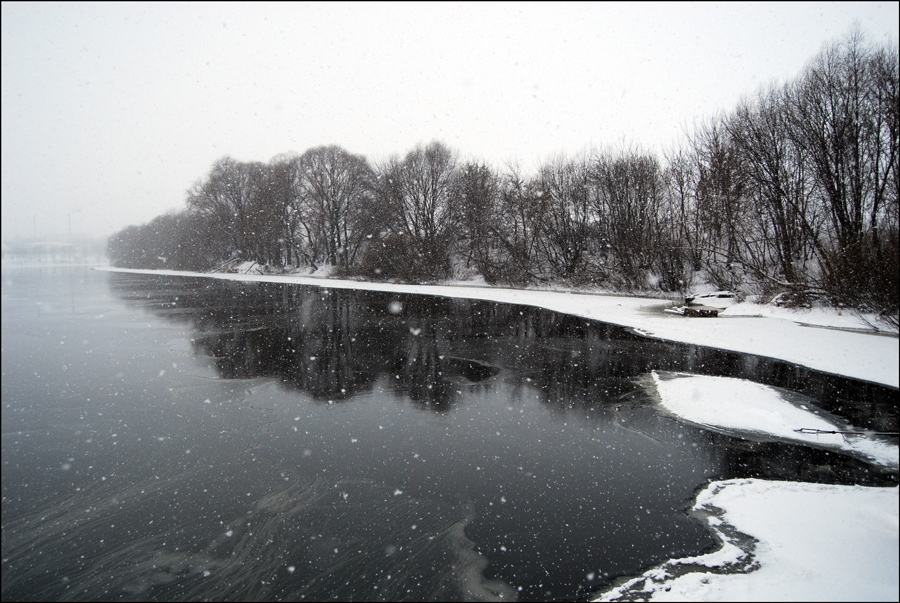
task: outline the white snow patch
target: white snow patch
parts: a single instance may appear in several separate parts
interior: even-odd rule
[[[853,427],[824,419],[808,405],[804,408],[790,402],[775,388],[741,379],[696,375],[685,373],[662,373],[654,371],[652,375],[661,404],[666,410],[687,421],[731,434],[750,436],[754,435],[807,444],[853,454],[871,462],[894,468],[900,467],[900,449],[897,445],[867,434],[820,434],[798,433],[797,429],[813,429],[825,431],[864,431]]]
[[[742,302],[726,307],[720,312],[720,316],[735,317],[759,317],[774,318],[791,321],[808,326],[871,331],[873,325],[877,325],[881,328],[888,329],[887,325],[881,325],[881,319],[875,314],[865,314],[848,310],[818,307],[810,308],[786,308],[768,304],[761,304],[746,302]]]
[[[708,522],[724,545],[721,551],[707,556],[670,561],[602,594],[596,601],[615,601],[627,594],[631,599],[661,601],[897,601],[900,596],[898,560],[898,520],[900,489],[841,486],[746,479],[714,482],[698,495],[693,511],[724,517],[724,523]],[[722,526],[739,531],[737,536]]]

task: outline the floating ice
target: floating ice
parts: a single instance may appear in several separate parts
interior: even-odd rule
[[[742,379],[696,375],[687,373],[661,372],[653,371],[652,376],[656,391],[664,408],[683,420],[729,434],[754,439],[777,439],[842,451],[884,466],[897,467],[900,462],[899,446],[866,434],[853,435],[798,433],[798,429],[809,429],[827,431],[862,431],[825,418],[810,405],[792,404],[775,388]]]

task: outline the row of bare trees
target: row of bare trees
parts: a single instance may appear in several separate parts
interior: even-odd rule
[[[751,277],[767,290],[786,290],[796,295],[812,292],[861,307],[898,307],[898,191],[900,139],[900,91],[897,48],[868,45],[857,31],[842,41],[825,48],[797,79],[781,87],[773,87],[741,102],[735,110],[697,129],[686,146],[669,158],[669,167],[684,184],[687,218],[695,222],[683,230],[683,238],[691,242],[696,265],[705,267],[726,286]]]
[[[187,194],[187,212],[203,217],[209,227],[197,235],[210,239],[211,248],[218,252],[210,261],[239,258],[277,266],[324,263],[347,265],[354,263],[364,237],[371,233],[366,226],[372,198],[373,171],[365,159],[334,146],[314,148],[301,155],[280,155],[268,163],[242,163],[227,157],[216,162],[206,179],[197,182]]]
[[[900,94],[897,48],[871,45],[855,32],[824,49],[795,80],[743,100],[734,110],[699,125],[663,160],[638,148],[622,148],[548,160],[530,175],[511,165],[501,172],[482,162],[464,161],[438,141],[373,166],[363,157],[334,146],[314,148],[301,155],[281,155],[266,163],[243,163],[224,157],[188,192],[186,210],[139,227],[130,227],[110,239],[110,257],[118,265],[212,269],[226,261],[247,260],[275,267],[333,265],[345,274],[405,280],[436,280],[476,272],[490,282],[517,284],[557,282],[631,290],[677,291],[689,286],[698,271],[719,287],[768,293],[789,293],[797,301],[814,294],[863,309],[894,312],[898,305],[898,167]]]

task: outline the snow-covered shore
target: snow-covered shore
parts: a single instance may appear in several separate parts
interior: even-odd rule
[[[720,550],[698,557],[669,561],[600,595],[600,600],[702,600],[706,601],[835,600],[898,600],[900,593],[898,558],[900,539],[900,489],[753,480],[731,480],[711,483],[698,494],[693,511],[706,521],[722,543]],[[114,271],[284,283],[466,298],[529,305],[629,327],[649,336],[776,358],[820,370],[895,387],[900,386],[900,342],[897,337],[874,332],[860,317],[835,311],[795,311],[745,304],[726,307],[716,319],[675,316],[661,311],[671,303],[663,300],[622,296],[497,288],[462,284],[434,286],[363,282],[312,277],[198,273],[101,268]],[[728,430],[738,437],[744,432],[803,443],[805,439],[784,426],[796,424],[797,408],[783,401],[777,391],[739,380],[680,374],[653,378],[662,408],[684,420],[713,429]],[[830,439],[805,443],[833,448],[897,470],[897,445],[867,438],[844,441],[835,436]],[[740,412],[722,406],[737,399]],[[809,424],[824,429],[832,424]]]
[[[722,546],[708,555],[670,560],[604,592],[597,601],[636,600],[671,601],[897,601],[900,594],[898,563],[900,492],[898,488],[875,488],[745,479],[711,482],[696,498],[692,511],[707,524]],[[817,409],[789,403],[774,388],[738,379],[674,373],[653,373],[653,386],[662,408],[683,420],[740,437],[788,441],[841,451],[896,471],[900,457],[896,444],[873,435],[802,434],[792,428],[799,424],[820,430],[841,430],[853,427],[833,424],[819,416]]]
[[[859,317],[849,312],[827,311],[795,311],[751,304],[740,304],[723,309],[717,319],[684,317],[662,312],[672,303],[667,300],[626,296],[475,286],[464,283],[449,285],[411,285],[322,278],[307,276],[283,276],[227,273],[194,273],[190,272],[101,268],[112,271],[206,277],[227,280],[288,283],[334,288],[357,289],[474,299],[535,306],[632,328],[647,336],[775,358],[819,370],[900,388],[900,341],[897,336],[876,333]]]
[[[898,488],[874,488],[744,479],[713,482],[697,496],[693,511],[704,517],[722,545],[716,552],[696,557],[671,560],[604,593],[597,601],[635,600],[654,601],[898,601],[898,581]]]

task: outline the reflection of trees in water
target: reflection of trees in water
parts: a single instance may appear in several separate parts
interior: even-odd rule
[[[471,300],[320,288],[281,284],[223,281],[199,278],[114,274],[110,280],[113,291],[122,298],[171,320],[188,321],[198,330],[194,342],[199,352],[213,356],[219,373],[228,379],[270,376],[320,399],[340,400],[371,389],[381,375],[416,401],[436,410],[449,409],[459,387],[484,382],[502,369],[509,375],[528,376],[549,405],[591,408],[634,390],[633,379],[654,369],[743,378],[796,391],[816,399],[821,407],[860,427],[885,431],[897,431],[896,389],[829,375],[787,363],[759,357],[641,337],[621,327],[530,307]]]
[[[197,348],[216,358],[217,369],[225,378],[276,377],[289,386],[308,393],[318,399],[342,400],[370,389],[380,373],[386,371],[384,349],[394,347],[387,332],[379,322],[360,318],[361,309],[352,296],[342,291],[317,290],[283,286],[279,295],[265,296],[275,307],[257,303],[248,305],[242,295],[225,306],[222,311],[209,313],[197,326],[200,332],[195,339]],[[240,323],[264,323],[258,327],[234,326],[228,332],[223,329],[224,324],[235,322]]]
[[[299,311],[289,315],[288,327],[285,332],[287,350],[283,355],[279,373],[283,381],[318,398],[340,400],[370,389],[378,372],[378,367],[370,364],[375,355],[358,353],[357,347],[369,347],[369,338],[356,328],[356,312],[353,302],[344,291],[320,290],[315,297],[309,296],[299,298]]]
[[[443,361],[444,357],[439,348],[438,341],[438,333],[432,320],[417,315],[408,319],[408,335],[402,349],[402,354],[398,359],[399,369],[398,374],[400,382],[412,400],[439,411],[447,410],[451,406],[453,390],[445,372],[449,365]]]

